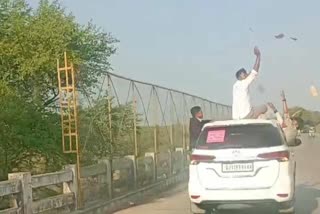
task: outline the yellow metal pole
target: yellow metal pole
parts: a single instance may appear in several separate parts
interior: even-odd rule
[[[171,133],[170,132],[171,136],[171,145],[173,149],[175,145],[174,144],[175,130],[175,126],[177,127],[176,121],[177,123],[179,120],[179,114],[178,116],[177,111],[175,103],[173,96],[172,91],[170,91],[171,105]]]
[[[77,99],[78,94],[76,88],[75,77],[75,73],[74,68],[72,62],[69,68],[68,65],[67,52],[64,52],[64,66],[60,68],[59,61],[57,59],[57,67],[58,75],[60,106],[61,113],[62,133],[62,144],[64,153],[76,153],[76,162],[77,172],[76,178],[78,187],[77,202],[77,208],[82,207],[83,202],[82,197],[81,181],[80,166],[80,158],[81,152],[79,140],[78,125]],[[66,139],[69,139],[69,148],[66,148]],[[65,76],[61,76],[61,72],[64,72]],[[75,145],[76,149],[73,149]]]
[[[83,207],[83,192],[81,186],[81,170],[80,159],[81,151],[79,139],[78,126],[78,114],[77,109],[78,101],[76,85],[75,78],[75,73],[73,64],[71,64],[71,71],[73,94],[73,99],[74,117],[75,133],[74,131],[75,136],[76,146],[77,166],[77,179],[79,195],[78,200],[78,204],[80,208]],[[68,123],[71,124],[71,123],[72,122]]]
[[[158,135],[157,137],[158,133],[158,123],[157,125],[158,121],[158,114],[157,116],[158,111],[156,110],[158,110],[156,100],[156,94],[155,90],[157,90],[153,87],[152,99],[153,103],[153,108],[154,124],[155,122],[154,129],[154,151],[157,155],[158,151]]]
[[[109,129],[110,147],[110,155],[109,159],[110,163],[110,171],[108,172],[112,172],[113,170],[113,160],[112,162],[113,154],[113,140],[112,123],[112,95],[111,90],[112,92],[111,85],[111,78],[108,74],[107,84],[107,88],[108,94],[107,98],[108,104],[108,111]],[[112,200],[114,194],[113,193],[113,183],[111,178],[111,181],[109,185],[110,190],[109,195],[109,196]]]
[[[66,76],[66,86],[67,94],[68,108],[67,110],[68,114],[68,118],[69,124],[68,122],[69,138],[69,146],[70,150],[74,150],[72,148],[72,143],[71,126],[71,101],[69,95],[71,89],[72,91],[73,87],[72,85],[70,89],[69,86],[69,73],[68,69],[67,54],[68,53],[64,52],[64,68]],[[72,70],[71,72],[73,72]]]
[[[158,174],[157,176],[158,162],[158,136],[157,121],[158,123],[157,114],[157,110],[156,95],[155,88],[153,85],[152,90],[152,98],[151,96],[152,101],[154,125],[154,131],[153,129],[154,139],[154,153],[155,171],[155,178],[157,181]]]
[[[57,67],[58,77],[59,91],[60,111],[61,120],[62,128],[61,126],[62,134],[61,132],[62,136],[62,141],[63,153],[67,152],[65,150],[65,146],[64,129],[64,124],[63,109],[62,104],[63,106],[62,94],[61,81],[61,77],[60,68],[59,59],[57,59]]]
[[[171,146],[170,150],[173,150],[174,148],[173,138],[174,132],[174,123],[172,118],[170,129],[170,142]]]
[[[182,97],[182,101],[184,104],[184,108],[183,110],[184,112],[182,116],[182,143],[183,149],[185,152],[187,148],[186,141],[186,129],[185,125],[186,119],[186,106],[187,108],[186,103],[185,95],[183,93]]]
[[[134,153],[135,157],[138,157],[138,150],[137,133],[137,121],[136,117],[137,107],[137,103],[135,95],[135,89],[134,91],[135,87],[134,82],[132,82],[133,98],[133,112],[134,116],[133,121],[134,119],[133,123],[134,127],[134,149],[135,147]]]
[[[111,78],[108,74],[108,98],[107,96],[108,102],[108,111],[109,127],[109,135],[111,147],[111,157],[113,153],[113,141],[112,124],[112,105],[111,100],[112,102],[111,93],[111,82],[110,84],[111,80],[109,79]]]

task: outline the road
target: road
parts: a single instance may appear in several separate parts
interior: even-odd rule
[[[297,187],[296,214],[320,214],[320,138],[310,139],[306,136],[302,136],[302,140],[303,144],[296,148],[297,172]],[[190,214],[189,206],[189,202],[186,189],[186,184],[182,184],[173,190],[159,195],[152,199],[148,203],[117,212],[115,214],[139,214],[143,213],[162,214]],[[250,211],[224,211],[223,214],[248,214]],[[268,213],[268,211],[254,210],[249,213],[259,213],[264,212]]]

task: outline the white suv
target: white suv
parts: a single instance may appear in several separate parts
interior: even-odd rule
[[[191,213],[213,213],[217,210],[222,209],[232,209],[268,206],[269,213],[294,213],[295,179],[296,162],[295,162],[292,148],[302,143],[298,139],[289,147],[281,128],[276,122],[268,120],[233,120],[229,121],[217,121],[205,125],[199,137],[196,147],[192,152],[190,165],[189,180],[189,195],[191,202]]]

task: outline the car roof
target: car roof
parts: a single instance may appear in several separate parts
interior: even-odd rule
[[[246,125],[263,124],[270,124],[274,126],[277,126],[277,121],[273,120],[259,119],[243,119],[241,120],[233,120],[217,121],[213,121],[205,124],[203,128],[209,127],[220,126],[225,126]]]

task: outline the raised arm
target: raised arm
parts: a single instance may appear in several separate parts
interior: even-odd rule
[[[284,91],[281,92],[281,97],[283,104],[283,113],[285,118],[289,118],[290,117],[289,112],[289,111],[285,95]]]
[[[254,49],[254,54],[256,55],[256,59],[253,69],[254,70],[257,72],[259,72],[261,58],[261,54],[259,49],[260,48],[256,47]]]
[[[268,103],[268,106],[271,108],[275,115],[279,124],[282,126],[284,121],[280,114],[276,108],[273,104],[274,103]]]
[[[248,88],[250,85],[255,79],[258,73],[260,66],[261,54],[259,49],[257,48],[259,47],[255,47],[254,50],[254,54],[256,55],[256,59],[253,69],[249,74],[246,79],[242,80],[243,84],[245,84]]]

